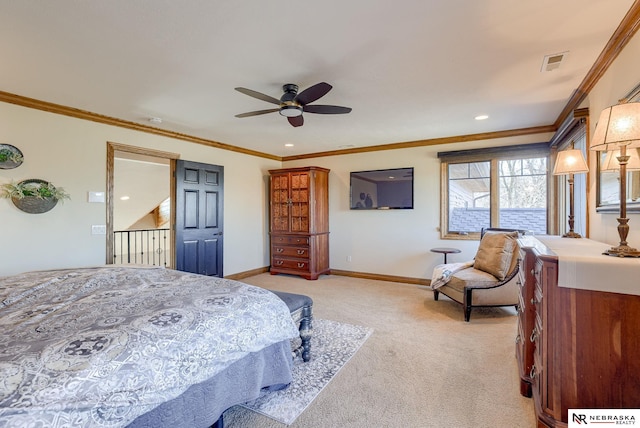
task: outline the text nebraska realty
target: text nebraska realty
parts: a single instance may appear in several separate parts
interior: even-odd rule
[[[636,421],[634,415],[591,415],[577,414],[573,413],[573,422],[580,424],[596,423],[600,423],[622,425],[635,425]]]

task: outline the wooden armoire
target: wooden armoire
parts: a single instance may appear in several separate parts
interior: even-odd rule
[[[270,170],[270,204],[271,274],[281,273],[298,275],[310,280],[316,280],[320,274],[329,273],[329,228],[328,205],[328,181],[329,169],[312,166],[296,168]]]

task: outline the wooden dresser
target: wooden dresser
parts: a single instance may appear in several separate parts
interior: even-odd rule
[[[601,255],[608,245],[585,239],[546,237],[524,237],[519,240],[521,251],[521,306],[519,313],[516,353],[520,369],[521,391],[525,396],[531,384],[538,427],[567,427],[569,409],[597,409],[640,408],[640,279],[640,259],[623,259]]]
[[[271,274],[283,273],[299,275],[307,279],[314,280],[320,275],[329,272],[329,232],[328,209],[328,169],[313,166],[297,168],[270,170],[270,202]]]

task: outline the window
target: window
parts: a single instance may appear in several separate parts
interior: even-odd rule
[[[549,149],[546,143],[454,152],[438,153],[441,163],[443,193],[441,223],[441,234],[443,238],[456,239],[478,239],[483,228],[494,227],[525,229],[537,234],[547,234],[547,166]]]
[[[461,234],[472,232],[479,232],[483,228],[490,227],[490,162],[469,162],[467,163],[453,163],[448,165],[448,191],[449,197],[448,228],[450,232]]]
[[[581,150],[584,158],[589,165],[589,151],[587,145],[586,134],[589,112],[586,108],[574,110],[565,120],[560,129],[552,139],[550,147],[557,152],[572,148]],[[569,175],[554,175],[555,183],[550,187],[555,193],[551,199],[557,201],[556,209],[557,213],[556,222],[549,222],[552,224],[557,223],[556,228],[551,230],[550,233],[561,235],[569,231],[570,196],[569,185]],[[574,174],[574,225],[573,230],[584,237],[588,237],[587,210],[587,192],[588,174]],[[549,168],[554,169],[552,163]]]
[[[545,234],[547,230],[547,193],[546,189],[547,175],[547,157],[542,157],[533,158],[506,160],[498,160],[499,180],[499,227],[531,230],[534,234]]]

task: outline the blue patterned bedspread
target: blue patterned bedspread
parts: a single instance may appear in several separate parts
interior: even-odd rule
[[[95,427],[123,426],[162,403],[178,396],[190,386],[212,377],[249,353],[258,351],[272,344],[296,337],[298,332],[287,307],[277,296],[266,290],[236,281],[197,275],[160,268],[118,267],[102,267],[67,270],[41,271],[0,278],[0,427]]]

